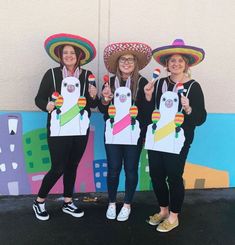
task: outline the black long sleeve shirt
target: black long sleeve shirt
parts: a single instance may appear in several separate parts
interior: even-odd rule
[[[145,135],[147,127],[147,122],[146,118],[147,114],[146,113],[146,109],[143,102],[145,99],[144,86],[148,83],[147,79],[141,76],[140,75],[137,87],[137,91],[135,101],[131,101],[138,107],[138,114],[136,119],[139,121],[141,133],[140,135],[141,137],[145,137]],[[106,105],[103,105],[100,98],[100,100],[98,106],[100,112],[104,114],[104,120],[106,121],[109,117],[108,112],[108,108],[110,104]],[[114,76],[110,78],[110,86],[113,93],[115,89],[114,88],[115,76]]]
[[[187,115],[184,110],[182,111],[184,115],[184,123],[180,126],[184,129],[185,139],[185,144],[191,144],[193,140],[194,136],[194,131],[196,126],[199,126],[205,122],[207,114],[205,107],[204,96],[201,87],[199,83],[193,80],[189,80],[188,82],[184,83],[184,89],[188,90],[191,84],[192,84],[188,95],[189,103],[192,109],[191,115]],[[174,83],[170,83],[170,78],[161,78],[159,82],[158,88],[156,92],[157,85],[156,81],[152,98],[149,102],[145,100],[143,105],[146,111],[146,117],[148,125],[152,123],[151,118],[152,113],[155,108],[159,109],[161,94],[162,96],[162,90],[163,82],[166,81],[168,87],[168,91],[172,91],[174,87]],[[178,112],[182,109],[181,102],[179,104]]]
[[[62,71],[60,67],[55,67],[57,68],[53,68],[54,72],[55,80],[55,85],[54,87],[53,77],[51,69],[48,70],[43,77],[37,94],[35,98],[35,104],[43,111],[47,112],[46,107],[49,101],[51,101],[53,92],[57,91],[60,95],[61,91],[61,86],[63,78],[62,73]],[[84,85],[86,85],[84,95],[86,97],[87,101],[86,107],[84,109],[88,112],[89,118],[91,113],[90,108],[94,108],[97,107],[98,103],[98,98],[93,99],[89,96],[88,89],[88,76],[93,73],[88,70],[81,69],[80,75],[79,78],[81,86],[81,92],[83,91],[84,87]],[[49,130],[50,125],[50,121],[51,115],[52,114],[48,113],[47,123],[47,127]]]

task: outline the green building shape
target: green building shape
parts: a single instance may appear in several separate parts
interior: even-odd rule
[[[140,167],[139,184],[139,190],[142,191],[148,190],[152,190],[152,186],[151,181],[149,174],[148,156],[147,151],[148,150],[143,149],[141,153],[140,160]]]
[[[49,153],[47,141],[47,132],[45,128],[41,128],[41,129],[34,130],[27,133],[23,135],[23,139],[24,153],[27,173],[32,174],[30,173],[44,172],[49,170],[51,165],[50,153]]]

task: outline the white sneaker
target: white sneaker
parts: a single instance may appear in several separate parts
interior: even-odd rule
[[[123,206],[118,215],[117,218],[118,221],[124,221],[128,220],[129,216],[131,212],[131,208],[128,208]]]
[[[116,218],[116,205],[114,204],[109,204],[108,208],[106,212],[106,217],[107,219],[111,219],[112,220]]]

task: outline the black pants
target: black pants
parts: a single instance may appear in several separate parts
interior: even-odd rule
[[[125,180],[125,192],[124,203],[129,204],[131,203],[135,192],[138,181],[138,167],[140,155],[142,147],[142,142],[143,141],[139,140],[137,145],[125,145],[107,144],[105,145],[107,158],[108,168],[107,183],[109,198],[109,202],[116,202],[117,189],[118,189],[120,173],[123,165],[124,165],[125,175],[126,179]]]
[[[51,168],[44,178],[40,189],[38,195],[41,198],[45,198],[60,177],[63,175],[64,192],[63,195],[65,197],[72,197],[73,193],[74,186],[76,178],[76,174],[78,165],[82,157],[86,147],[89,133],[85,136],[70,136],[52,137],[48,137],[48,144],[51,157],[51,164],[52,162]]]
[[[154,191],[159,203],[160,207],[165,207],[169,206],[170,210],[175,213],[179,213],[181,210],[184,198],[185,188],[184,190],[183,178],[182,178],[184,170],[185,162],[189,151],[190,145],[188,145],[183,147],[180,154],[174,154],[156,151],[148,150],[149,165],[150,175]]]

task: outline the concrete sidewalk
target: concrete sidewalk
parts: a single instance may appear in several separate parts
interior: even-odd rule
[[[235,188],[228,189],[196,190],[190,190],[186,191],[185,201],[182,213],[179,220],[180,226],[168,233],[163,234],[156,231],[154,227],[149,225],[145,221],[148,216],[156,212],[158,208],[156,200],[152,192],[137,192],[132,207],[132,212],[129,220],[125,222],[111,221],[106,219],[105,215],[107,204],[107,193],[76,194],[75,196],[80,198],[74,202],[79,202],[85,212],[85,216],[81,218],[75,218],[69,215],[62,213],[61,208],[63,200],[56,195],[49,195],[47,203],[47,209],[51,216],[50,220],[46,221],[40,221],[35,218],[32,209],[32,203],[35,197],[33,196],[18,196],[12,197],[0,196],[0,245],[91,245],[150,245],[148,244],[165,245],[235,245],[235,228],[234,224],[235,216]],[[119,193],[118,198],[118,208],[120,208],[123,197],[123,193]]]

